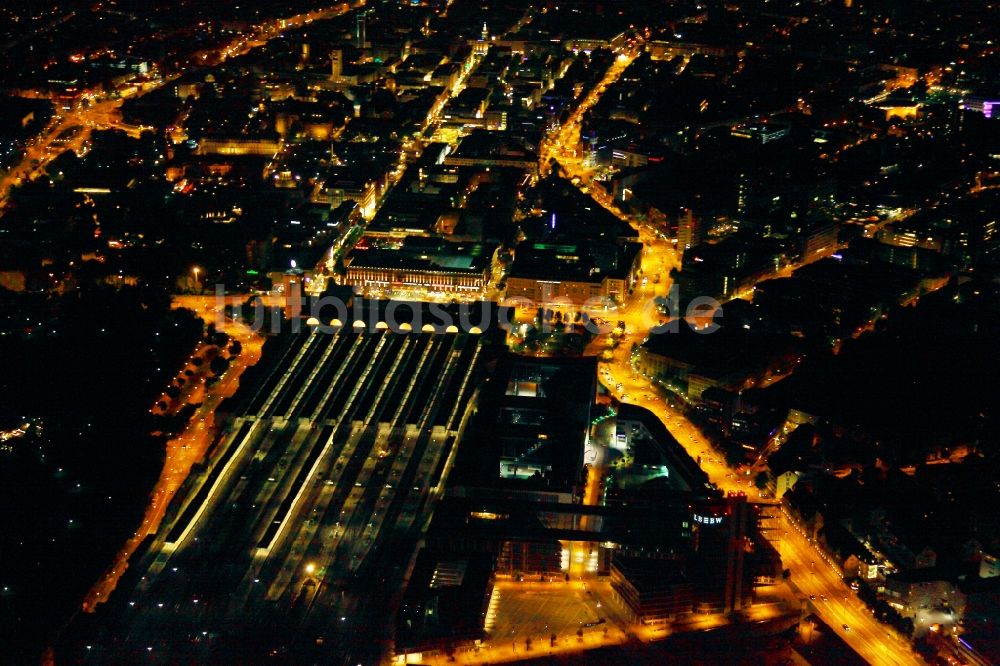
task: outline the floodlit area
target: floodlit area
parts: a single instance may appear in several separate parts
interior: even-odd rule
[[[570,654],[579,651],[620,644],[636,638],[636,634],[622,616],[619,608],[613,604],[610,585],[603,582],[518,582],[501,580],[496,583],[489,607],[487,623],[488,637],[475,646],[456,651],[451,657],[442,653],[397,655],[395,663],[418,663],[431,664],[460,663],[471,664],[507,662],[553,654]]]
[[[398,654],[392,663],[399,664],[480,664],[514,662],[538,657],[563,655],[562,659],[572,659],[572,654],[599,648],[627,644],[637,645],[659,641],[671,636],[758,624],[793,621],[798,611],[780,595],[767,595],[762,601],[736,615],[712,614],[689,614],[668,623],[644,624],[629,621],[623,609],[615,599],[610,583],[604,580],[590,579],[586,581],[549,582],[498,580],[489,603],[486,623],[487,637],[476,645],[459,649],[450,655],[443,652]]]
[[[577,637],[577,632],[582,629],[587,634],[622,634],[622,629],[608,621],[609,607],[602,603],[602,597],[596,595],[581,584],[555,583],[506,583],[500,582],[493,593],[500,599],[496,605],[496,617],[490,630],[491,642],[500,643],[507,640],[523,642],[528,639],[548,644],[552,635],[563,638]]]

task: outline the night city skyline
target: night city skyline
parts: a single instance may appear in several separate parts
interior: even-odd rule
[[[4,662],[18,664],[751,664],[1000,665],[1000,5],[994,0],[394,0],[140,3],[132,0],[39,0],[0,7],[0,616]]]

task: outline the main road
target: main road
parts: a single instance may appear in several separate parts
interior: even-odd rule
[[[167,442],[164,465],[159,478],[153,489],[141,523],[116,556],[113,563],[88,593],[83,603],[83,609],[88,612],[94,611],[97,605],[107,599],[126,570],[131,556],[146,537],[156,532],[168,506],[195,464],[203,462],[215,434],[214,413],[221,401],[233,395],[238,387],[240,377],[247,367],[255,364],[260,356],[262,338],[241,322],[229,321],[225,331],[232,340],[238,340],[242,346],[242,353],[231,358],[229,366],[218,383],[206,388],[194,398],[189,397],[186,402],[199,405],[181,434]],[[174,307],[183,307],[192,310],[208,324],[217,322],[218,312],[214,297],[178,296],[174,298]]]
[[[872,664],[898,665],[923,663],[893,629],[877,621],[844,582],[840,573],[824,554],[795,523],[782,506],[776,527],[778,531],[776,542],[784,565],[791,573],[790,582],[804,598],[808,596],[816,614],[862,657]],[[641,406],[655,413],[692,458],[697,460],[713,484],[725,492],[754,493],[753,477],[728,466],[722,454],[714,449],[711,442],[681,412],[668,406],[652,383],[632,367],[627,345],[622,345],[610,361],[601,364],[600,380],[623,401]],[[640,330],[633,333],[639,339],[649,332]]]
[[[647,339],[651,329],[664,321],[654,301],[670,293],[669,269],[679,265],[679,256],[673,245],[642,222],[624,213],[601,187],[590,187],[586,190],[596,202],[637,229],[644,244],[642,271],[645,278],[628,303],[618,309],[617,318],[625,322],[625,335],[609,361],[601,363],[599,377],[611,393],[623,401],[644,407],[654,412],[693,459],[697,460],[712,482],[723,491],[752,494],[753,478],[726,465],[724,457],[683,413],[668,406],[652,383],[635,370],[631,361],[631,345]],[[844,582],[840,573],[821,551],[798,527],[782,507],[778,522],[780,552],[785,566],[791,573],[791,582],[803,596],[811,596],[815,613],[861,656],[871,664],[899,665],[924,664],[907,642],[890,628],[876,620]],[[635,58],[634,54],[621,54],[602,80],[585,98],[563,127],[541,148],[542,170],[547,169],[550,160],[555,158],[565,175],[583,189],[591,182],[592,173],[577,155],[580,143],[580,122],[584,113],[596,103],[605,89],[617,80]]]
[[[125,99],[116,91],[112,93],[86,92],[72,102],[72,106],[57,114],[42,133],[29,143],[21,160],[0,175],[0,214],[7,205],[11,188],[33,178],[42,172],[49,163],[67,150],[80,151],[93,130],[117,128],[137,137],[143,128],[126,124],[121,119],[120,108]],[[331,18],[364,4],[363,0],[352,4],[344,2],[320,9],[285,18],[274,18],[252,27],[231,41],[212,50],[192,55],[187,66],[177,71],[152,79],[141,77],[122,83],[120,89],[135,88],[145,94],[179,78],[190,66],[221,63],[230,58],[242,55],[291,30],[302,27],[314,21]],[[66,132],[76,132],[72,138],[65,139]]]

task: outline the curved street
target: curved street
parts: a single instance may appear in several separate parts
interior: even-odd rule
[[[638,405],[653,411],[693,459],[697,460],[712,482],[723,491],[758,494],[748,473],[741,476],[725,464],[724,457],[684,415],[668,406],[653,383],[636,371],[631,364],[631,346],[645,341],[653,327],[665,320],[658,312],[654,299],[668,295],[671,284],[669,270],[680,265],[680,258],[673,245],[642,222],[630,217],[612,202],[601,187],[586,187],[592,178],[577,155],[581,117],[599,98],[601,93],[623,73],[636,56],[630,54],[618,57],[600,84],[594,88],[542,153],[543,168],[550,158],[558,162],[564,174],[602,206],[637,229],[643,242],[642,275],[654,279],[643,280],[630,301],[613,316],[625,322],[625,334],[609,361],[600,363],[599,379],[612,395],[625,402]],[[861,656],[871,664],[899,665],[924,663],[892,628],[877,621],[844,582],[834,566],[826,561],[821,551],[796,527],[782,506],[779,543],[783,566],[791,572],[791,581],[798,589],[798,597],[811,605],[815,613]],[[598,337],[591,349],[600,349],[603,340]]]

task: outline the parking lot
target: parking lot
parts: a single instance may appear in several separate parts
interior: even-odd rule
[[[560,583],[511,583],[497,582],[499,598],[496,616],[489,638],[494,643],[509,639],[522,642],[529,637],[534,641],[548,641],[553,633],[560,638],[574,636],[581,627],[589,634],[605,624],[596,624],[605,617],[600,601],[588,594],[579,586]]]

